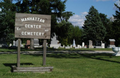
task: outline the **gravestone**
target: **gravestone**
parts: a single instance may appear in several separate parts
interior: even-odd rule
[[[61,46],[64,48],[65,48],[65,45]]]
[[[82,42],[82,48],[85,48],[85,44],[86,43]]]
[[[51,37],[51,42],[50,47],[58,49],[56,48],[59,48],[61,46],[61,42],[60,44],[59,42],[56,38],[56,36],[57,38],[56,33],[52,39]]]
[[[105,43],[102,43],[101,46],[101,48],[105,48]]]
[[[13,44],[13,46],[16,46],[16,43],[14,39]]]
[[[31,49],[30,48],[30,40],[27,40],[27,42],[25,46],[25,48]]]
[[[109,48],[115,47],[115,39],[109,39],[110,43]]]
[[[77,45],[78,48],[81,48],[81,45]]]
[[[39,44],[39,39],[34,39],[34,46],[35,48],[40,47]]]
[[[9,46],[10,47],[13,45],[10,43]]]
[[[75,39],[73,39],[73,46],[75,49],[76,46]]]
[[[105,43],[104,43],[101,41],[97,41],[96,44],[95,48],[105,48]]]
[[[78,46],[74,48],[76,49],[80,49],[81,47],[81,45],[76,45]]]
[[[89,40],[89,48],[93,48],[93,44],[92,40]]]
[[[31,46],[30,45],[30,40],[27,40],[27,45]]]
[[[72,45],[70,45],[70,48],[72,48]]]
[[[18,47],[18,40],[15,41],[15,46]],[[21,42],[20,40],[20,44],[21,46]]]
[[[102,48],[102,47],[101,44],[102,46],[102,41],[96,41],[95,49],[96,48]]]
[[[70,49],[70,46],[69,45],[64,48],[66,49]]]
[[[18,40],[15,41],[15,46],[18,47]],[[20,41],[20,47],[23,47],[22,41]]]

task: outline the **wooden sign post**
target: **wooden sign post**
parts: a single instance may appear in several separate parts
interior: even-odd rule
[[[30,14],[20,13],[16,13],[15,22],[15,38],[19,38],[18,41],[18,48],[17,63],[17,67],[20,67],[20,38],[33,38],[44,39],[44,43],[43,43],[44,45],[43,48],[44,46],[43,51],[43,65],[46,65],[46,42],[47,40],[45,39],[50,39],[51,31],[51,15],[47,15],[35,14]]]
[[[18,48],[17,59],[17,67],[20,67],[20,41],[22,40],[18,39]]]
[[[47,50],[46,45],[47,40],[44,40],[43,45],[43,66],[47,65],[46,64],[46,48]]]

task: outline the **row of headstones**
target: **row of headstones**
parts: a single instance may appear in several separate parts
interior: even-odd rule
[[[42,45],[39,45],[39,39],[33,39],[33,43],[34,43],[33,47],[36,48],[42,47]],[[30,44],[31,44],[30,40],[27,40],[26,46],[27,44],[28,46],[28,48],[30,48]]]
[[[50,47],[58,49],[56,48],[63,48],[68,49],[73,48],[77,49],[82,48],[88,48],[86,47],[91,48],[105,48],[105,43],[102,42],[102,40],[99,46],[93,46],[93,44],[92,40],[89,40],[89,45],[88,46],[84,44],[86,43],[82,42],[82,47],[81,45],[77,45],[76,47],[75,40],[73,40],[73,45],[64,46],[66,45],[61,46],[61,42],[60,44],[58,40],[54,40],[53,39],[54,43],[50,44]],[[113,39],[109,39],[110,43],[111,44],[107,47],[110,48],[115,47],[115,40]],[[56,43],[55,44],[55,42],[56,42]]]
[[[77,49],[82,48],[86,48],[85,44],[86,43],[82,42],[82,46],[80,45],[75,46],[77,45],[70,45],[64,46],[66,45],[61,46],[61,43],[55,44],[50,44],[50,47],[53,48],[58,49],[59,48],[63,48],[68,49],[73,48]]]
[[[84,42],[82,42],[82,47],[81,45],[77,45],[77,46],[74,44],[69,46],[68,44],[68,46],[62,45],[64,46],[60,46],[60,48],[70,49],[71,48],[79,49],[82,48],[87,48],[87,45],[86,47]]]
[[[18,40],[15,41],[14,39],[12,44],[11,42],[9,45],[9,47],[13,47],[11,46],[15,47],[18,47]],[[20,46],[23,47],[24,47],[24,44],[23,46],[22,41],[20,41]]]
[[[9,47],[15,46],[13,47],[18,47],[18,40],[15,41],[14,39],[13,43],[11,43],[10,42]],[[34,47],[40,47],[39,42],[39,40],[38,39],[34,39]],[[30,45],[30,39],[29,41],[28,39],[26,44],[22,44],[22,41],[20,41],[20,47],[24,47],[24,45]]]
[[[52,39],[51,37],[51,42],[50,47],[53,48],[57,48],[55,49],[59,48],[63,48],[68,49],[73,48],[77,49],[82,48],[87,48],[87,47],[83,41],[82,43],[82,47],[81,45],[77,45],[76,47],[75,40],[73,40],[73,45],[69,45],[65,46],[66,45],[61,46],[61,42],[60,44],[59,41],[55,38],[57,38],[56,34]],[[91,40],[89,40],[89,43],[88,48],[94,48]],[[96,46],[96,48],[105,48],[105,44],[103,43],[102,42],[101,46]]]
[[[82,47],[81,45],[77,45],[76,47],[75,40],[73,40],[73,45],[69,45],[65,46],[64,44],[62,47],[60,42],[59,44],[59,40],[58,42],[57,37],[55,33],[52,39],[51,37],[51,42],[50,47],[53,48],[57,48],[55,49],[62,48],[68,49],[73,48],[77,49],[80,48],[86,48],[85,44],[86,43],[82,42]]]
[[[99,46],[98,45],[94,46],[93,47],[93,43],[92,40],[89,40],[89,44],[88,48],[105,48],[105,43],[102,43],[102,40]]]
[[[105,44],[104,42],[103,44],[101,40],[101,44],[100,46],[93,46],[93,44],[92,40],[89,40],[89,48],[105,48]],[[115,39],[109,39],[110,43],[108,47],[109,48],[115,47]]]
[[[83,41],[82,43],[82,47],[81,45],[77,45],[76,47],[75,40],[73,40],[73,45],[64,46],[66,45],[61,46],[61,42],[60,44],[58,40],[54,40],[52,41],[51,42],[50,47],[57,48],[63,48],[68,49],[73,48],[77,49],[82,48],[87,48],[87,47]],[[93,46],[93,44],[92,40],[89,40],[89,43],[88,48],[95,48],[93,47],[98,48],[105,48],[105,43],[102,43],[101,41],[101,46]],[[34,45],[35,49],[37,47],[42,47],[42,45],[39,45],[39,40],[38,39],[34,39]],[[114,45],[115,41],[114,39],[109,39],[110,43],[109,48],[115,47],[115,43]],[[11,47],[12,46],[16,46],[17,48],[18,44],[18,40],[12,42],[14,43],[9,45]],[[27,41],[26,45],[30,45],[30,40],[27,40]],[[21,43],[23,42],[20,43],[21,47],[23,47],[25,46]],[[47,45],[47,44],[46,43],[46,45]]]

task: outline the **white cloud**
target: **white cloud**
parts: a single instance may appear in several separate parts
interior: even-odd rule
[[[114,3],[117,4],[120,8],[120,0],[119,0]]]
[[[87,12],[82,12],[83,15],[87,15],[89,13]]]
[[[79,15],[72,15],[74,16],[70,17],[69,22],[70,22],[75,26],[77,26],[82,27],[84,23],[85,17],[85,15],[89,14],[87,12],[83,12]]]
[[[117,4],[120,8],[120,0],[118,0],[114,3]],[[115,6],[113,6],[114,11],[115,10],[117,10],[119,9]]]

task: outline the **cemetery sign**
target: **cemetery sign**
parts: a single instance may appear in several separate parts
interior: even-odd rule
[[[18,38],[31,38],[46,39],[50,39],[51,25],[51,15],[47,15],[35,14],[30,14],[20,13],[16,13],[15,20],[15,37]]]

